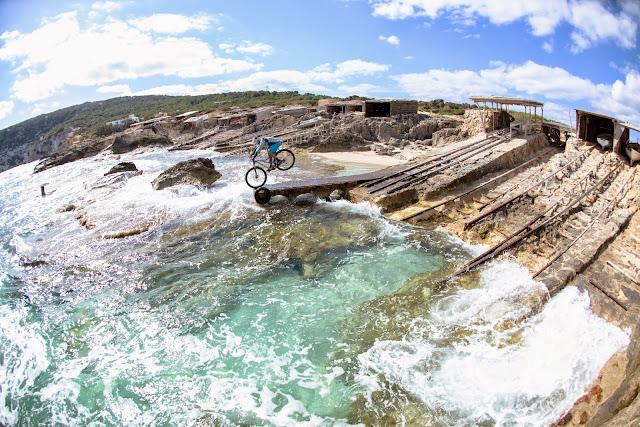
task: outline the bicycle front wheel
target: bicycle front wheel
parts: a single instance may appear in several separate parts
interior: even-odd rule
[[[295,157],[292,151],[287,149],[283,149],[276,152],[276,158],[281,161],[277,166],[278,169],[283,170],[288,170],[294,165],[295,161]]]
[[[255,166],[248,170],[245,176],[245,180],[248,185],[253,188],[258,188],[264,185],[267,179],[267,175],[266,171],[262,168],[258,166]]]

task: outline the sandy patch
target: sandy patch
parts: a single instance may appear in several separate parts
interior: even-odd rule
[[[400,150],[400,153],[392,156],[386,155],[381,155],[371,151],[343,152],[331,152],[314,153],[312,154],[334,162],[373,165],[387,167],[406,163],[410,160],[424,154],[424,152],[413,150]]]

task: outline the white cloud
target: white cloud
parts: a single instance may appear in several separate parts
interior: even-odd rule
[[[101,25],[94,24],[85,29],[81,29],[75,12],[59,15],[31,33],[23,34],[16,31],[3,34],[0,39],[5,42],[0,51],[0,60],[9,61],[18,65],[13,71],[18,75],[11,89],[11,97],[26,102],[40,101],[63,91],[66,86],[86,86],[103,85],[120,80],[161,75],[187,78],[210,76],[233,72],[259,70],[263,65],[248,61],[216,57],[207,43],[192,37],[155,37],[125,22],[112,19]]]
[[[32,105],[32,109],[31,114],[32,116],[57,110],[60,106],[60,102],[53,102],[49,103],[45,102],[40,102],[42,103],[36,103]]]
[[[500,80],[492,79],[488,79],[482,74],[487,74],[493,70],[477,72],[468,70],[450,71],[439,69],[435,69],[424,73],[415,73],[393,76],[392,78],[397,81],[401,89],[412,97],[423,99],[436,99],[441,98],[457,102],[468,102],[469,95],[476,94],[494,94],[498,95],[507,93],[508,89],[501,84]]]
[[[337,64],[333,71],[328,63],[315,68],[309,72],[310,76],[315,80],[330,83],[340,83],[344,82],[346,78],[359,75],[373,75],[379,72],[388,71],[389,66],[387,65],[364,61],[357,59],[359,60],[350,60]]]
[[[220,49],[224,51],[229,54],[234,52],[235,50],[235,45],[230,43],[221,43],[218,45],[219,49]]]
[[[259,90],[264,90],[268,86],[269,90],[282,91],[296,90],[305,92],[324,93],[329,93],[333,92],[331,89],[314,83],[309,73],[291,70],[280,70],[278,71],[260,72],[254,73],[248,77],[235,80],[230,80],[217,83],[197,85],[193,86],[187,85],[173,85],[156,87],[133,93],[133,95],[149,95],[154,94],[177,95],[195,95],[236,91]]]
[[[273,50],[272,46],[262,43],[253,43],[248,41],[244,41],[237,49],[238,52],[244,53],[259,54],[265,56],[272,54]]]
[[[633,71],[626,75],[624,82],[618,80],[611,86],[610,95],[599,100],[595,105],[607,111],[612,112],[614,116],[622,120],[630,122],[640,126],[640,72]]]
[[[101,2],[96,2],[92,4],[92,10],[98,10],[103,11],[109,13],[122,7],[122,5],[120,2],[110,1],[103,1]]]
[[[263,90],[268,86],[270,90],[288,91],[293,90],[331,95],[349,95],[356,93],[362,94],[379,89],[376,85],[368,84],[360,84],[352,86],[342,85],[338,87],[339,92],[321,83],[340,83],[349,78],[365,75],[369,75],[388,70],[388,66],[359,60],[348,60],[333,66],[329,64],[322,64],[307,72],[291,70],[280,70],[254,73],[247,77],[235,80],[229,80],[216,83],[196,85],[172,85],[156,87],[133,93],[132,95],[164,94],[169,95],[194,95],[234,91]]]
[[[578,53],[603,40],[611,39],[616,41],[621,46],[628,49],[635,47],[636,43],[636,36],[638,27],[637,18],[632,16],[626,11],[617,15],[611,14],[601,3],[594,1],[587,1],[583,2],[575,2],[571,3],[571,14],[567,20],[577,28],[572,35],[575,44],[572,48],[573,52]]]
[[[485,17],[497,25],[510,23],[520,19],[528,21],[532,34],[539,36],[551,35],[561,23],[566,22],[574,27],[572,51],[579,52],[605,40],[612,40],[619,45],[629,49],[635,47],[640,15],[640,6],[633,0],[625,0],[613,3],[614,6],[620,6],[617,12],[603,6],[599,1],[593,0],[582,1],[568,0],[511,0],[507,1],[501,0],[373,0],[373,15],[395,20],[421,16],[435,19],[444,16],[459,24],[472,25],[475,17]]]
[[[338,87],[338,89],[343,95],[347,96],[351,95],[368,96],[375,92],[379,92],[381,89],[379,86],[365,83],[352,86],[343,85]]]
[[[180,34],[192,30],[206,30],[215,19],[207,15],[200,15],[191,17],[175,14],[156,14],[148,17],[135,19],[128,21],[130,25],[135,27],[144,32],[150,32],[170,34]]]
[[[259,42],[255,43],[246,40],[241,43],[238,47],[233,43],[220,43],[218,46],[220,49],[225,51],[225,53],[230,54],[236,52],[247,54],[258,54],[263,56],[267,56],[273,54],[273,47],[264,43]]]
[[[386,42],[392,45],[397,46],[400,44],[400,41],[398,37],[394,35],[393,35],[386,37],[382,35],[381,34],[378,38],[378,39]]]
[[[122,93],[120,94],[129,93],[130,91],[130,87],[126,84],[118,84],[120,85],[102,86],[96,89],[96,92],[101,93]]]
[[[619,80],[611,85],[594,83],[588,79],[576,76],[561,68],[542,65],[528,61],[521,65],[508,65],[498,62],[492,63],[492,67],[478,71],[464,70],[449,71],[445,70],[433,70],[423,73],[405,74],[392,77],[404,91],[414,98],[429,99],[441,98],[458,102],[468,102],[469,95],[498,95],[531,97],[539,99],[570,101],[586,101],[596,111],[634,123],[640,123],[640,72],[633,71],[626,75],[624,83]]]
[[[557,104],[553,102],[544,102],[544,107],[543,112],[545,118],[561,122],[568,124],[570,123],[575,127],[575,112],[573,108],[565,105]]]
[[[0,120],[10,115],[13,111],[14,106],[14,102],[12,101],[0,101]]]
[[[552,53],[553,51],[553,42],[547,41],[543,43],[542,48],[548,53]]]

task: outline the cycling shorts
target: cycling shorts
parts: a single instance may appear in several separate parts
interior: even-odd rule
[[[281,141],[278,142],[274,144],[269,147],[268,152],[273,153],[271,154],[276,154],[276,153],[279,148],[281,144]]]

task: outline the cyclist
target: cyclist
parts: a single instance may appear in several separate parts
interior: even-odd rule
[[[251,151],[250,158],[253,160],[259,153],[262,149],[268,147],[267,151],[269,158],[270,162],[269,171],[274,170],[280,161],[276,159],[276,153],[279,148],[281,144],[281,140],[276,138],[268,137],[253,137],[253,143],[255,148]]]

